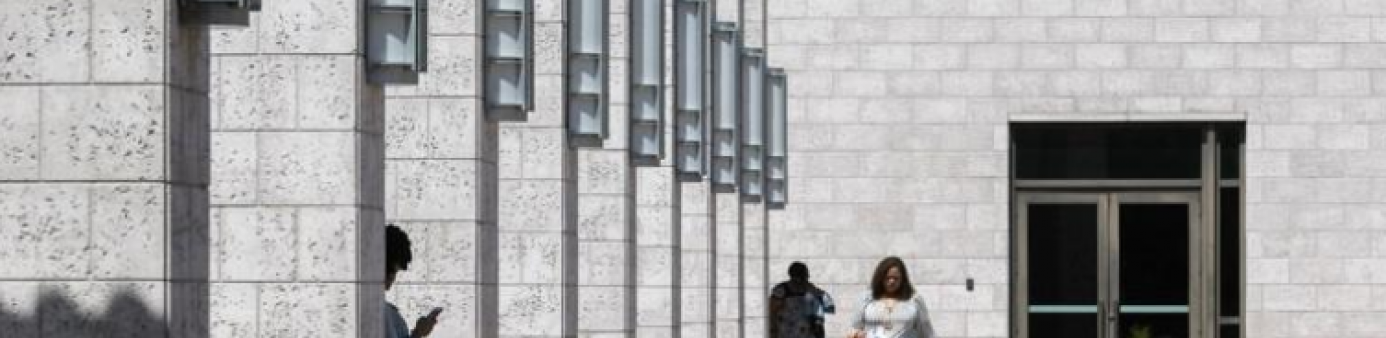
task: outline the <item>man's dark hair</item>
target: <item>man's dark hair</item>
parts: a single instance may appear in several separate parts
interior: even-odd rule
[[[386,255],[385,260],[387,273],[392,269],[407,270],[408,264],[412,261],[411,244],[407,235],[397,226],[389,223],[386,227]]]
[[[901,276],[899,292],[895,295],[896,299],[909,299],[913,297],[915,291],[913,288],[908,276],[908,272],[903,261],[899,257],[891,256],[882,260],[876,268],[871,281],[871,293],[872,299],[880,299],[885,295],[886,291],[885,281],[887,272],[892,268],[898,268],[900,272]]]
[[[792,280],[807,280],[809,277],[809,271],[807,267],[804,263],[796,261],[796,262],[791,263],[788,269],[788,274]]]

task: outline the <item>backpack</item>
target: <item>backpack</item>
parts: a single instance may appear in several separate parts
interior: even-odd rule
[[[835,305],[830,295],[826,292],[815,287],[813,289],[799,294],[792,289],[786,298],[792,300],[799,302],[798,308],[801,316],[811,319],[811,321],[820,323],[827,314],[835,313]]]

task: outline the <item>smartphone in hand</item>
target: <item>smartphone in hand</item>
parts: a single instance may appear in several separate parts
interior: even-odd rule
[[[441,307],[436,307],[431,310],[427,316],[432,319],[436,319],[440,313],[445,309]]]

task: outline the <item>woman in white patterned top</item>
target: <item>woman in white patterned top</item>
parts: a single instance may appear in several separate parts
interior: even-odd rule
[[[851,324],[852,330],[848,338],[936,338],[924,300],[915,291],[909,280],[906,267],[900,258],[892,256],[882,260],[876,268],[871,281],[871,293],[863,298],[864,305],[859,309]]]

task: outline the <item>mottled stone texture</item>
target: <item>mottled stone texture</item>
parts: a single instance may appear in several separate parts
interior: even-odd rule
[[[743,204],[743,226],[741,250],[742,254],[742,307],[741,311],[744,324],[744,331],[743,336],[749,338],[764,338],[769,333],[766,324],[768,290],[772,284],[766,284],[772,281],[778,282],[778,275],[769,275],[774,277],[767,280],[767,245],[765,236],[767,220],[766,216],[767,210],[764,204],[758,203]]]
[[[362,28],[361,7],[354,2],[312,0],[287,2],[267,0],[259,11],[249,11],[243,23],[210,26],[209,63],[211,178],[207,189],[211,204],[210,259],[210,334],[215,337],[264,336],[301,336],[378,337],[382,331],[385,143],[380,88],[365,83],[358,33]]]
[[[681,337],[714,337],[714,316],[713,297],[716,291],[713,246],[715,219],[718,211],[714,206],[711,186],[705,181],[688,183],[680,182],[678,199],[680,204],[679,223],[679,237],[678,302]]]
[[[607,14],[608,74],[607,112],[609,121],[608,134],[600,145],[575,149],[577,190],[577,206],[578,335],[589,337],[631,337],[635,332],[637,309],[636,275],[635,194],[634,172],[628,149],[627,82],[626,71],[628,60],[627,3],[609,2]]]
[[[534,3],[534,106],[524,121],[499,122],[497,165],[499,178],[497,224],[498,239],[497,297],[495,309],[497,316],[497,337],[576,337],[579,325],[579,291],[578,188],[575,153],[567,142],[562,84],[564,80],[564,1],[547,0]]]
[[[768,0],[768,60],[788,70],[790,81],[790,205],[785,211],[772,211],[769,232],[772,282],[791,260],[807,261],[815,280],[845,301],[864,291],[871,268],[882,255],[902,255],[931,306],[941,336],[996,337],[1008,335],[1008,261],[1007,122],[1019,118],[1067,121],[1087,119],[1199,121],[1230,116],[1247,119],[1246,228],[1246,324],[1248,337],[1383,336],[1383,309],[1366,304],[1381,303],[1382,239],[1383,188],[1381,158],[1386,121],[1381,104],[1385,6],[1369,1],[1231,1],[985,0],[953,1]],[[828,332],[842,332],[849,316],[830,316]],[[966,293],[960,285],[972,277],[979,288]],[[843,301],[839,311],[855,311],[860,304]]]
[[[716,209],[713,228],[713,280],[715,288],[713,304],[716,337],[741,337],[745,330],[745,318],[743,314],[743,277],[742,273],[744,254],[742,250],[743,212],[740,193],[714,193],[713,204]]]
[[[679,187],[672,166],[635,167],[636,210],[635,223],[635,271],[636,285],[635,328],[638,337],[677,337],[680,326],[680,269],[681,245],[679,238],[681,204]]]
[[[475,92],[468,98],[449,98],[424,95],[404,85],[387,87],[386,108],[386,214],[389,221],[403,228],[410,236],[413,245],[414,261],[408,271],[401,273],[398,286],[388,292],[387,298],[400,308],[406,318],[422,316],[435,307],[445,307],[434,335],[441,337],[479,337],[496,336],[497,313],[495,309],[497,247],[495,188],[495,126],[482,117]],[[420,80],[445,75],[429,72]]]
[[[0,169],[0,267],[0,332],[17,337],[205,337],[207,326],[208,230],[207,209],[207,100],[204,32],[200,28],[179,23],[175,2],[151,0],[120,2],[62,1],[7,1],[0,8],[0,85]]]

